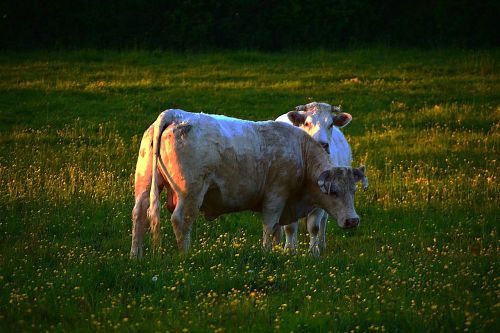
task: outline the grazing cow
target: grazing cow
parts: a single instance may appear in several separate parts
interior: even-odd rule
[[[349,228],[356,227],[360,220],[354,208],[355,183],[364,177],[364,168],[333,167],[328,155],[321,146],[302,130],[277,122],[252,122],[227,117],[195,113],[172,109],[163,112],[145,134],[141,145],[136,172],[136,198],[133,214],[133,221],[131,257],[142,256],[142,244],[147,222],[146,213],[147,206],[154,241],[159,239],[159,194],[164,187],[167,191],[167,205],[169,210],[173,210],[171,220],[179,249],[184,254],[189,248],[191,226],[201,210],[209,220],[222,214],[246,210],[262,211],[263,225],[263,248],[269,249],[280,225],[285,225],[305,216],[317,206],[324,208],[339,221],[340,227]],[[307,227],[312,237],[317,241],[319,226],[311,222]],[[151,162],[140,160],[152,151],[153,156]],[[150,180],[144,178],[148,169],[152,171]]]
[[[297,106],[294,111],[289,112],[277,118],[276,121],[284,122],[298,127],[305,131],[323,147],[330,155],[330,159],[335,166],[351,166],[352,156],[350,146],[339,128],[346,126],[353,119],[350,114],[341,112],[340,106],[335,106],[325,103],[312,102],[308,104]],[[325,234],[328,215],[323,209],[316,208],[307,216],[307,220],[315,220],[314,224],[320,224],[319,239],[319,248],[312,251],[326,250],[326,239]],[[295,252],[297,244],[297,239],[298,221],[284,227],[286,237],[285,250]],[[363,180],[364,189],[366,190],[368,186],[368,182],[366,176]]]

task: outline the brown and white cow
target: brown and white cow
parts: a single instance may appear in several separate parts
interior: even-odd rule
[[[316,207],[322,207],[346,228],[354,227],[360,222],[354,206],[355,183],[364,177],[364,168],[334,167],[324,149],[302,130],[279,122],[254,122],[225,117],[172,109],[163,112],[145,134],[145,138],[153,138],[142,142],[136,172],[136,198],[133,214],[133,221],[131,257],[141,256],[143,239],[147,226],[146,209],[151,222],[153,239],[159,239],[159,194],[164,187],[167,191],[168,208],[173,211],[171,219],[179,250],[184,253],[189,249],[191,226],[201,211],[209,220],[226,213],[249,210],[262,212],[263,223],[263,248],[269,249],[280,225],[286,225],[306,215]],[[309,232],[316,237],[320,226],[310,222],[307,227]],[[140,159],[151,151],[153,155],[151,163]],[[147,169],[152,171],[151,179],[147,179]]]

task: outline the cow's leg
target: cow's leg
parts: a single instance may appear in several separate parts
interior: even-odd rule
[[[325,210],[324,213],[321,219],[320,225],[319,236],[319,247],[322,253],[323,252],[326,250],[326,227],[328,219],[328,212],[327,214]]]
[[[279,232],[278,230],[280,227],[278,223],[279,216],[278,219],[276,219],[274,223],[272,222],[273,218],[268,218],[267,221],[263,221],[263,241],[262,245],[264,249],[269,251],[272,249],[273,245],[277,244],[275,241],[276,237],[276,233]]]
[[[295,254],[297,249],[297,235],[299,223],[299,221],[298,221],[285,226],[284,225],[286,239],[284,249],[285,252],[288,252],[292,254]]]
[[[178,247],[180,253],[184,255],[188,252],[190,245],[190,235],[193,224],[198,214],[198,208],[194,205],[188,200],[179,200],[175,209],[172,215],[171,220],[175,235]]]
[[[150,203],[150,191],[149,184],[145,190],[142,183],[138,183],[136,186],[136,193],[140,193],[136,197],[135,205],[132,211],[132,218],[133,222],[132,229],[132,239],[131,252],[130,254],[131,258],[141,258],[143,255],[143,247],[144,235],[149,226],[154,227],[159,228],[159,222],[154,226],[152,224],[147,217],[147,213]],[[160,194],[165,186],[165,182],[162,177],[158,182],[158,186]]]
[[[273,239],[275,243],[279,234],[281,228],[278,223],[285,203],[278,199],[272,199],[274,200],[269,200],[264,203],[263,208],[262,214],[263,220],[263,248],[266,250],[272,250]],[[273,196],[276,198],[277,196]]]
[[[171,217],[171,220],[180,253],[184,255],[188,252],[190,245],[190,235],[192,227],[199,213],[199,210],[203,202],[203,199],[208,187],[204,185],[201,189],[191,191],[190,189],[188,193],[195,193],[195,195],[188,195],[184,197],[177,196],[177,204]]]
[[[130,254],[131,258],[141,258],[143,255],[143,245],[144,235],[147,228],[148,223],[147,214],[147,210],[149,206],[149,191],[145,191],[136,199],[134,207],[132,211],[132,218],[133,222],[132,229],[132,241],[131,250]]]
[[[131,258],[142,257],[143,253],[143,239],[149,223],[147,216],[147,210],[149,206],[149,194],[151,186],[152,170],[152,146],[153,126],[150,126],[144,133],[141,143],[136,165],[135,178],[135,204],[132,213],[132,218],[133,222],[132,229],[132,242],[130,254]]]
[[[273,247],[278,246],[282,243],[283,235],[283,229],[280,225],[280,227],[276,229],[275,233],[273,235],[273,243],[272,241]]]
[[[323,215],[323,211],[320,209],[314,209],[307,217],[307,229],[309,233],[310,237],[310,243],[309,250],[312,256],[319,257],[320,253],[319,244],[319,235],[320,225],[321,219]]]
[[[177,244],[180,252],[184,254],[189,246],[189,241],[186,237],[185,219],[184,214],[185,216],[184,207],[184,200],[179,198],[177,204],[171,216],[171,221],[175,236],[176,236]]]

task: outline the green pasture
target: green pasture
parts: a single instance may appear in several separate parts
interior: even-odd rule
[[[0,332],[111,332],[372,332],[500,332],[500,248],[499,237],[500,51],[374,49],[332,52],[320,51],[286,53],[229,52],[188,54],[157,52],[62,51],[25,53],[0,51]],[[308,256],[308,234],[302,229],[298,254],[293,257],[277,249],[268,254],[261,249],[261,216],[248,212],[223,216],[212,222],[199,218],[193,231],[191,253],[185,258],[179,257],[165,207],[162,211],[162,249],[153,255],[148,238],[143,261],[129,260],[134,167],[142,133],[164,108],[178,108],[256,120],[270,120],[310,100],[341,104],[354,120],[343,130],[352,147],[355,165],[366,164],[371,189],[357,194],[356,207],[362,226],[352,231],[340,230],[332,220],[327,227],[327,250],[318,260]]]

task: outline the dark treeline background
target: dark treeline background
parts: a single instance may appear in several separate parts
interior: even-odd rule
[[[430,47],[443,46],[466,47],[496,47],[499,43],[500,0],[428,0],[416,1],[394,0],[381,1],[363,0],[261,0],[257,1],[237,0],[57,0],[2,0],[0,6],[0,47],[10,49],[61,48],[137,48],[194,50],[213,49],[235,49],[239,48],[269,50],[317,48],[335,48],[360,45],[385,44],[395,46],[409,46]]]

